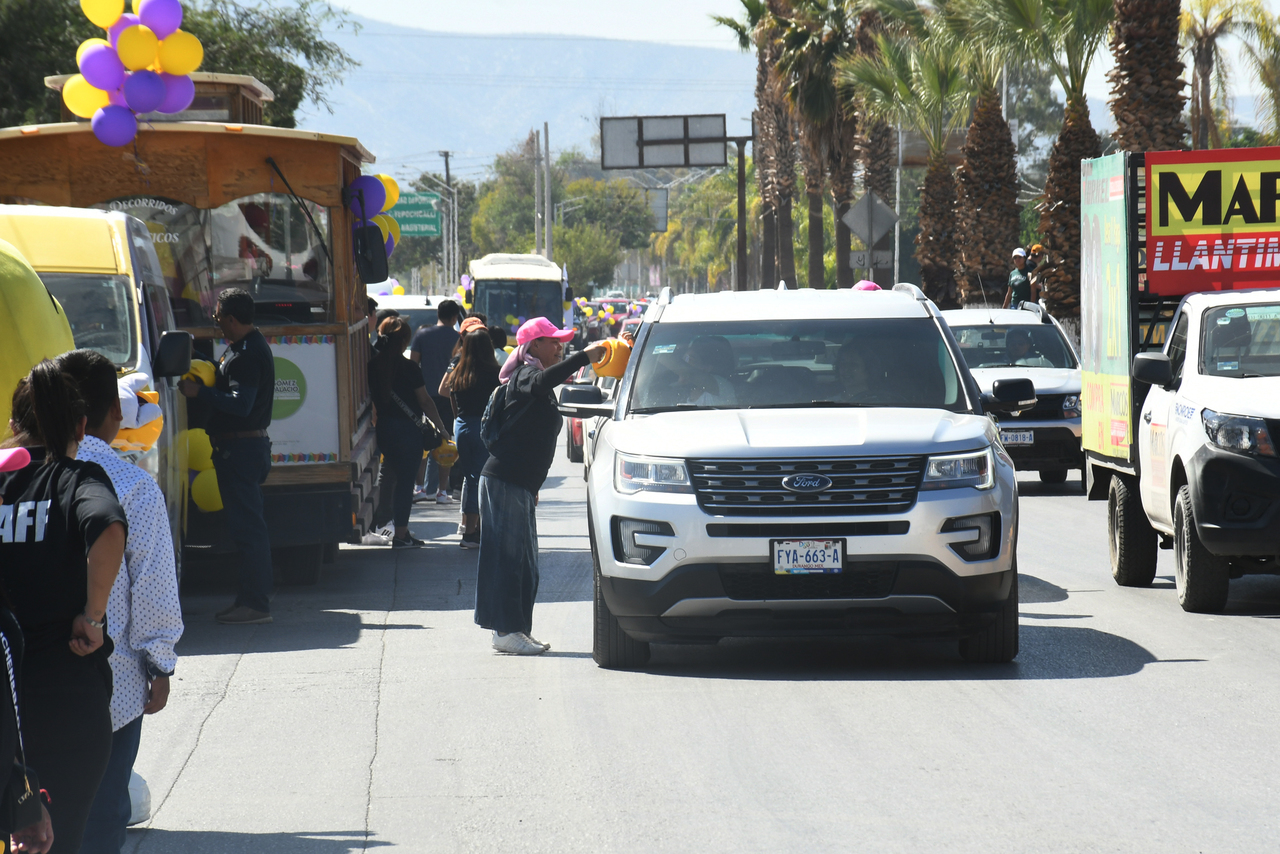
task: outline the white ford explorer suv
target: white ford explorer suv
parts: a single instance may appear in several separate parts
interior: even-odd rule
[[[605,402],[596,386],[567,386],[561,393],[561,411],[581,418],[601,414],[588,481],[588,520],[594,567],[594,659],[603,667],[632,668],[647,663],[650,642],[713,642],[721,637],[886,634],[959,638],[962,655],[972,661],[1010,661],[1018,651],[1017,539],[1018,507],[1015,473],[988,413],[1034,407],[1034,385],[1023,378],[997,382],[991,394],[982,396],[937,308],[913,285],[899,285],[891,292],[801,290],[662,296],[647,312],[615,399]]]

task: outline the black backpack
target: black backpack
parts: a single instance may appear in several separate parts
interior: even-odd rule
[[[534,402],[532,395],[526,402],[513,405],[509,402],[508,395],[509,382],[497,386],[492,393],[481,419],[480,436],[487,449],[492,453],[498,452],[500,445],[504,439],[510,436],[512,426],[517,423]]]

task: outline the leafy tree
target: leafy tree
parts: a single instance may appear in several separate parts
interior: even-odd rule
[[[205,57],[202,70],[253,76],[272,89],[276,99],[264,107],[264,122],[277,127],[296,127],[295,113],[304,100],[331,110],[326,94],[329,87],[341,82],[345,74],[359,64],[335,43],[322,37],[322,31],[329,26],[339,29],[350,25],[358,33],[359,25],[350,21],[346,12],[337,10],[323,0],[297,0],[293,6],[249,6],[230,0],[206,0],[202,5],[188,4],[182,27],[199,37],[204,47]]]
[[[566,185],[563,195],[567,201],[575,201],[574,210],[565,212],[563,218],[566,228],[582,223],[598,224],[617,237],[621,249],[635,249],[648,247],[653,220],[652,215],[642,191],[622,180],[609,181],[583,178]]]
[[[570,227],[559,229],[554,236],[554,250],[557,262],[567,266],[571,280],[576,283],[590,284],[599,289],[612,285],[615,270],[621,262],[623,256],[618,235],[599,223],[581,221]]]
[[[496,157],[492,169],[494,175],[481,186],[479,199],[469,227],[479,256],[495,252],[528,253],[534,249],[534,165],[538,147],[531,131],[524,142]],[[563,197],[560,170],[552,169],[552,202]]]
[[[0,93],[0,127],[60,121],[59,95],[45,87],[44,77],[75,72],[75,50],[86,38],[101,37],[102,31],[87,20],[80,10],[78,0],[0,0]]]

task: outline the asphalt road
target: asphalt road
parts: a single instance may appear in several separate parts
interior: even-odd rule
[[[456,507],[415,510],[414,531],[433,542],[425,551],[392,554],[387,548],[345,548],[315,588],[282,588],[274,599],[274,625],[224,628],[212,621],[228,594],[208,579],[184,592],[188,628],[168,710],[146,721],[137,767],[152,786],[153,819],[129,834],[128,852],[332,854],[385,848],[413,852],[977,852],[1006,851],[1235,852],[1276,850],[1280,686],[1280,578],[1233,581],[1229,612],[1218,617],[1184,614],[1173,591],[1171,552],[1161,552],[1159,578],[1151,590],[1118,589],[1108,575],[1104,504],[1085,502],[1076,480],[1060,488],[1023,480],[1021,653],[1014,665],[967,666],[951,644],[889,641],[726,641],[715,647],[658,647],[646,673],[606,672],[591,662],[590,581],[581,467],[560,461],[540,504],[542,581],[533,634],[554,647],[539,659],[498,656],[472,621],[475,555],[456,546]]]

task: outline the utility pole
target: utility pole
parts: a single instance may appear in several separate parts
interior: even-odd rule
[[[543,217],[541,210],[542,202],[541,179],[542,175],[541,150],[541,140],[540,133],[535,129],[535,144],[533,161],[534,197],[534,235],[535,239],[534,254],[544,254],[542,233]]]
[[[552,258],[552,219],[551,214],[553,206],[553,198],[551,182],[551,165],[549,139],[549,123],[544,122],[543,134],[544,152],[544,176],[543,185],[545,197],[543,205],[543,210],[546,215],[544,229],[544,257],[551,261]]]
[[[453,152],[447,151],[439,151],[438,153],[443,157],[445,166],[445,182],[446,186],[451,186],[450,163],[450,157]]]
[[[734,140],[737,148],[737,252],[735,262],[735,291],[747,291],[747,283],[746,190],[745,145],[750,138],[739,137]]]

